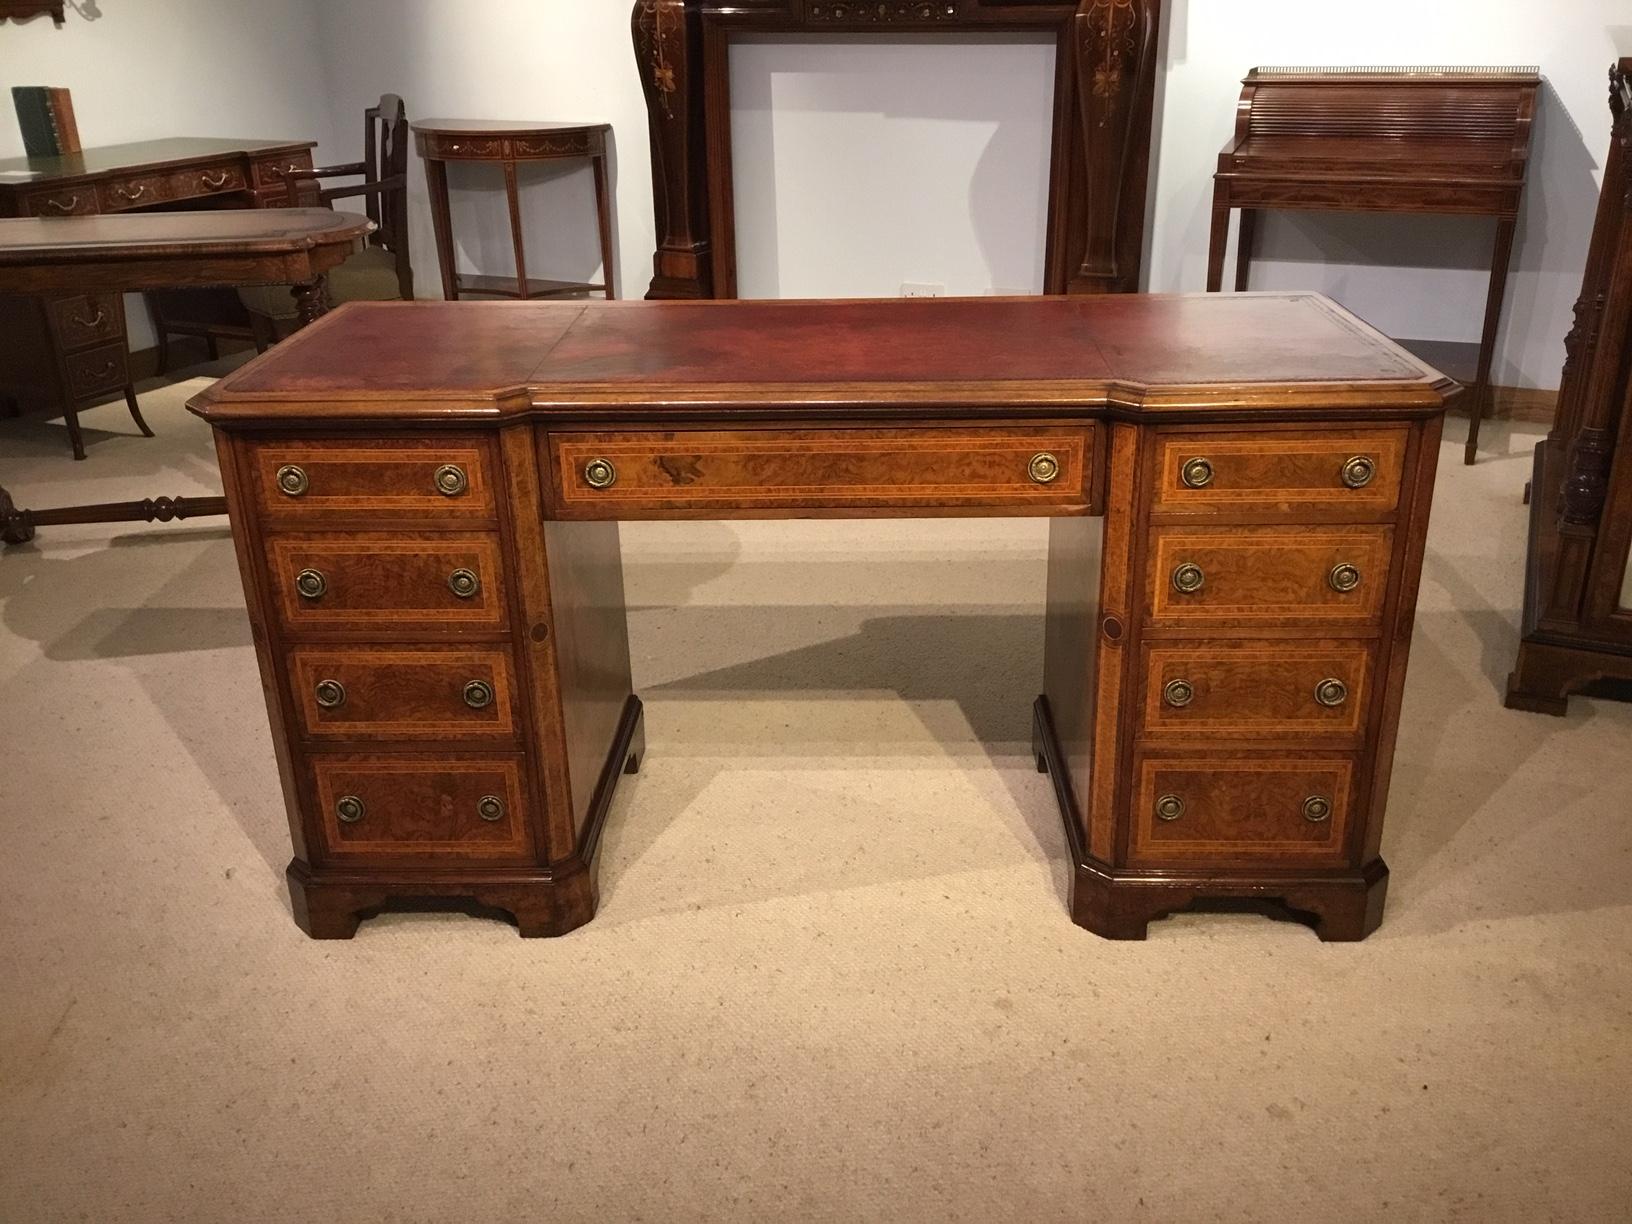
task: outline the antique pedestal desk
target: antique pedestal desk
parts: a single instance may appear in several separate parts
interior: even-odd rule
[[[649,519],[1031,515],[1051,518],[1044,672],[1033,712],[1036,760],[1052,776],[1073,859],[1072,918],[1105,937],[1142,938],[1149,920],[1204,900],[1240,899],[1311,922],[1323,939],[1358,940],[1381,921],[1387,874],[1379,849],[1445,401],[1456,386],[1323,298],[1251,294],[903,302],[373,303],[344,306],[200,395],[191,404],[214,428],[295,847],[288,874],[296,920],[313,937],[345,937],[379,907],[434,898],[508,910],[524,935],[560,935],[590,920],[596,907],[597,846],[616,784],[642,757],[641,705],[631,688],[618,521]]]

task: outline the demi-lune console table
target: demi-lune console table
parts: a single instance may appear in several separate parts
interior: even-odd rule
[[[1140,939],[1150,919],[1213,898],[1245,898],[1310,920],[1325,940],[1361,939],[1380,922],[1387,877],[1380,846],[1444,406],[1455,385],[1326,300],[1313,296],[1193,295],[871,302],[349,304],[194,398],[190,407],[214,426],[295,850],[288,874],[296,921],[313,937],[349,937],[362,917],[388,904],[453,897],[511,912],[524,935],[562,935],[595,913],[597,852],[618,778],[642,757],[641,705],[632,688],[618,522],[651,519],[1025,515],[1051,518],[1044,676],[1016,690],[1017,711],[1033,698],[1036,761],[1052,776],[1073,862],[1071,917],[1102,936]]]

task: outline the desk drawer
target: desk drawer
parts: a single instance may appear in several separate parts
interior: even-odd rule
[[[122,299],[117,294],[91,294],[55,299],[50,304],[52,331],[60,350],[67,352],[120,339],[124,335]]]
[[[1002,512],[1083,511],[1091,504],[1094,428],[1041,426],[981,429],[890,429],[616,433],[554,433],[546,441],[558,514],[570,518],[611,518],[740,510],[780,513],[856,508],[937,509]]]
[[[122,340],[80,352],[69,354],[63,358],[72,397],[77,400],[122,388],[129,382],[124,344]]]
[[[95,187],[88,184],[73,188],[64,188],[33,193],[26,197],[26,211],[29,216],[48,217],[95,214],[99,211]]]
[[[247,188],[243,170],[239,167],[221,165],[174,172],[169,179],[171,197],[177,199],[195,198],[221,193],[242,192]]]
[[[454,437],[361,442],[344,440],[305,442],[270,441],[254,443],[249,447],[255,497],[267,516],[306,521],[365,517],[369,520],[430,521],[490,519],[494,516],[493,456],[486,440]]]
[[[170,197],[168,177],[160,174],[126,176],[103,184],[99,188],[100,207],[102,212],[114,212],[147,207],[167,201]]]
[[[1143,717],[1140,735],[1147,740],[1210,740],[1222,738],[1319,739],[1359,740],[1365,725],[1375,647],[1369,642],[1339,641],[1260,641],[1152,644],[1145,647]]]
[[[1133,865],[1176,865],[1201,862],[1275,862],[1338,865],[1346,859],[1345,843],[1353,803],[1354,759],[1346,756],[1322,758],[1246,758],[1200,753],[1168,756],[1144,755],[1136,761],[1134,807],[1128,858]]]
[[[1324,514],[1354,517],[1391,515],[1399,499],[1408,434],[1404,428],[1337,434],[1327,432],[1279,431],[1162,434],[1156,447],[1155,512],[1159,514],[1222,515],[1237,513],[1274,513],[1317,518]]]
[[[296,648],[289,657],[289,676],[304,735],[313,740],[514,740],[516,732],[515,691],[508,649],[392,649],[353,647],[336,649]]]
[[[268,576],[283,626],[289,631],[491,631],[503,628],[507,621],[502,565],[497,536],[445,534],[391,537],[336,535],[275,535],[268,543]]]
[[[325,850],[331,860],[434,858],[458,864],[476,862],[511,863],[531,860],[532,841],[526,816],[522,763],[519,757],[347,756],[314,756],[309,767],[310,793]]]
[[[1391,572],[1393,528],[1382,526],[1330,526],[1321,528],[1281,527],[1241,527],[1230,529],[1164,527],[1152,528],[1146,593],[1153,627],[1313,625],[1378,626]]]

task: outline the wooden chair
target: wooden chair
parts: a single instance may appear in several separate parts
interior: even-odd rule
[[[407,300],[413,297],[407,209],[407,167],[410,133],[402,98],[389,93],[365,111],[364,159],[355,163],[294,171],[286,175],[297,202],[302,205],[331,205],[336,200],[364,196],[363,210],[378,228],[368,237],[366,247],[328,274],[327,293],[333,303],[360,300]],[[239,289],[238,296],[250,313],[258,343],[287,334],[297,320],[294,300],[284,285]],[[319,180],[362,176],[363,182],[322,188]]]

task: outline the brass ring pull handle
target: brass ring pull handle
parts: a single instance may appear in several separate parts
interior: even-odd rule
[[[1174,569],[1171,578],[1173,589],[1182,594],[1194,594],[1203,588],[1205,581],[1205,573],[1201,567],[1193,563],[1183,563]]]
[[[1195,696],[1195,690],[1191,683],[1183,679],[1174,679],[1165,686],[1163,692],[1164,702],[1169,706],[1175,708],[1183,708],[1191,704]]]
[[[481,588],[480,580],[476,573],[469,569],[461,568],[452,572],[448,579],[448,585],[453,594],[460,599],[469,599],[478,594]]]
[[[1031,480],[1038,485],[1049,485],[1058,478],[1061,472],[1061,466],[1056,456],[1042,451],[1031,458],[1028,465],[1028,473]]]
[[[433,479],[438,492],[447,497],[455,497],[464,493],[469,487],[468,477],[461,467],[449,464],[436,468]]]
[[[1330,800],[1322,796],[1309,796],[1303,803],[1302,812],[1305,819],[1312,823],[1323,823],[1330,819],[1332,812],[1332,805]]]
[[[79,198],[76,194],[69,197],[65,202],[59,199],[49,199],[44,202],[45,207],[59,214],[69,214],[75,211],[79,202]]]
[[[477,802],[477,813],[480,819],[493,824],[504,819],[506,807],[502,797],[491,795],[484,795]]]
[[[1328,678],[1321,681],[1315,688],[1315,699],[1319,705],[1329,708],[1336,708],[1341,706],[1348,700],[1349,692],[1347,685],[1339,678]]]
[[[296,579],[296,588],[299,595],[306,599],[315,600],[320,598],[326,593],[328,588],[325,576],[319,571],[312,569],[301,570]]]
[[[1351,489],[1362,489],[1371,483],[1376,473],[1376,462],[1368,456],[1356,456],[1348,459],[1344,464],[1341,471],[1341,478],[1344,485]]]
[[[218,190],[227,183],[229,175],[226,171],[222,171],[215,175],[206,172],[201,174],[201,183],[210,190]]]
[[[139,184],[133,189],[117,183],[112,189],[112,194],[121,200],[128,202],[134,202],[144,197],[147,192],[147,185]]]
[[[479,710],[487,708],[493,703],[495,696],[492,686],[486,682],[478,680],[473,680],[465,685],[463,691],[463,699],[466,705],[473,709]]]
[[[1163,821],[1170,822],[1178,820],[1185,814],[1186,806],[1184,800],[1176,795],[1168,794],[1160,797],[1156,800],[1155,810],[1157,817]]]
[[[106,311],[99,307],[94,316],[87,318],[76,315],[72,317],[72,322],[82,329],[89,330],[94,330],[100,327],[107,318]]]
[[[306,472],[301,467],[294,465],[283,465],[276,471],[275,481],[280,492],[291,497],[303,496],[309,488],[309,480]]]
[[[340,682],[330,679],[326,679],[318,682],[315,687],[315,698],[318,706],[325,709],[333,709],[342,706],[346,699],[346,692],[344,686]]]
[[[1181,470],[1181,480],[1188,488],[1201,489],[1210,485],[1214,477],[1214,470],[1210,461],[1203,457],[1194,457],[1185,462]]]
[[[606,489],[615,484],[617,477],[616,469],[612,462],[603,458],[589,460],[583,470],[584,480],[594,489]]]
[[[348,824],[354,824],[362,820],[366,813],[365,805],[361,799],[355,796],[347,795],[338,799],[335,806],[336,814],[340,822]]]
[[[1362,577],[1360,570],[1352,564],[1340,563],[1331,569],[1328,579],[1331,589],[1340,594],[1351,593],[1361,585]]]

